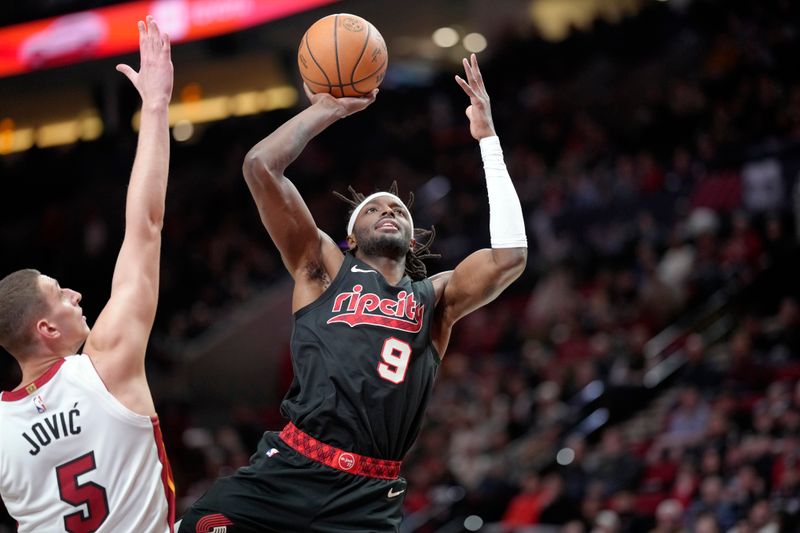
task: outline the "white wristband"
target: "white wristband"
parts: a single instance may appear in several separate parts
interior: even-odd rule
[[[490,211],[490,238],[492,248],[527,248],[527,240],[525,230],[525,224],[520,202],[504,162],[502,149],[497,135],[480,139],[479,143],[485,171]]]

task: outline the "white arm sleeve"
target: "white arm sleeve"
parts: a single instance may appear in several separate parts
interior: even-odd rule
[[[525,224],[520,202],[504,162],[502,150],[497,135],[480,139],[479,143],[485,172],[490,210],[490,236],[492,248],[527,248],[527,240],[525,230]]]

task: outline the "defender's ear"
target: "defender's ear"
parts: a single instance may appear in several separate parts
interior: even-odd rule
[[[348,247],[350,251],[354,250],[357,246],[357,242],[354,234],[351,234],[347,236],[346,240]]]
[[[45,319],[40,319],[36,324],[36,330],[38,335],[47,339],[54,339],[59,338],[61,334],[59,330],[52,325]]]

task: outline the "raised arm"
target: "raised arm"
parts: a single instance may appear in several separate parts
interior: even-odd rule
[[[147,21],[138,23],[141,69],[137,72],[127,65],[118,65],[117,69],[131,81],[143,99],[137,147],[126,198],[124,238],[114,271],[110,299],[100,314],[86,342],[85,351],[91,358],[109,390],[124,404],[139,414],[155,414],[144,372],[145,351],[156,313],[159,285],[161,234],[164,218],[169,156],[168,105],[172,94],[173,78],[169,37],[160,32],[152,17],[147,16]]]
[[[286,268],[298,284],[304,282],[311,273],[323,270],[334,274],[342,260],[342,255],[335,243],[318,229],[308,208],[294,185],[284,174],[285,170],[301,153],[309,141],[339,119],[364,109],[375,100],[377,90],[367,97],[353,98],[335,98],[326,93],[314,94],[304,86],[311,105],[285,123],[251,149],[246,156],[243,166],[243,174],[257,206],[262,222],[279,250]],[[296,302],[296,307],[302,306],[304,302]]]
[[[477,251],[466,258],[452,271],[442,273],[432,277],[438,298],[433,334],[434,344],[441,355],[445,351],[453,324],[462,317],[493,300],[523,272],[527,258],[527,244],[521,207],[513,185],[506,169],[499,141],[495,131],[491,115],[490,102],[475,55],[463,61],[467,80],[456,75],[456,81],[470,98],[466,113],[470,121],[470,131],[473,137],[479,141],[485,168],[490,211],[490,226],[491,248]]]

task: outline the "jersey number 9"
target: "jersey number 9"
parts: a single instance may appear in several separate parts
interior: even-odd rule
[[[385,340],[381,353],[381,361],[378,365],[378,372],[380,377],[395,384],[402,383],[405,379],[412,350],[411,346],[406,342],[400,340],[393,337],[390,337]]]

